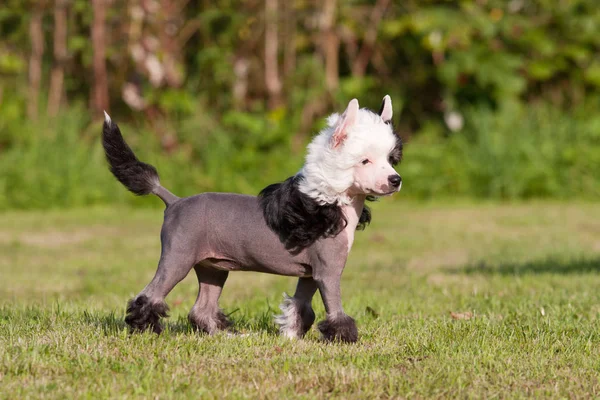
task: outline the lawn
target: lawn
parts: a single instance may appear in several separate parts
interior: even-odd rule
[[[483,397],[591,398],[600,396],[600,204],[539,202],[508,204],[436,203],[423,205],[399,199],[385,199],[373,205],[373,222],[367,230],[358,234],[341,282],[346,312],[356,318],[361,339],[353,345],[323,343],[314,327],[304,340],[292,341],[278,337],[272,319],[284,291],[293,292],[296,279],[256,273],[231,273],[220,304],[231,317],[240,335],[221,334],[210,337],[192,332],[186,318],[198,291],[193,272],[166,299],[172,310],[164,334],[129,334],[123,322],[125,302],[144,287],[153,276],[160,249],[158,236],[163,212],[157,209],[105,208],[43,212],[7,212],[0,214],[0,390],[1,398],[148,398],[262,398]],[[325,315],[319,296],[313,300],[318,322]]]

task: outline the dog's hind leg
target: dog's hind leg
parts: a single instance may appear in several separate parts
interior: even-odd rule
[[[167,317],[168,307],[164,300],[177,283],[186,277],[194,264],[194,260],[188,255],[178,252],[164,252],[155,275],[151,282],[145,287],[143,291],[134,298],[129,301],[127,308],[126,323],[134,330],[144,331],[151,328],[155,333],[161,333],[162,327],[160,320],[161,317]]]
[[[209,334],[213,334],[220,330],[228,328],[231,324],[225,315],[220,309],[218,305],[218,301],[229,272],[212,268],[199,264],[194,267],[199,283],[199,291],[197,299],[188,316],[189,321],[195,329]]]
[[[317,284],[312,277],[300,278],[298,282],[295,294],[291,297],[284,293],[284,300],[279,307],[283,313],[275,317],[276,324],[279,325],[280,334],[289,338],[301,338],[308,332],[315,320],[315,315],[312,306],[312,299],[317,289]]]

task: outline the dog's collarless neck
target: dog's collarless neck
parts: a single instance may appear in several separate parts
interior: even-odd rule
[[[361,217],[365,206],[366,196],[361,195],[350,198],[350,204],[342,206],[341,207],[343,213],[347,222],[347,224],[344,230],[347,238],[348,254],[352,247],[355,233],[360,222]]]
[[[349,198],[349,204],[341,206],[342,210],[348,221],[348,226],[355,229],[357,225],[364,208],[366,199],[366,195],[359,195]]]

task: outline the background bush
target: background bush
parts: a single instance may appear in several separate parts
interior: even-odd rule
[[[237,191],[254,194],[271,182],[284,179],[301,168],[304,147],[328,113],[341,110],[350,98],[359,97],[360,105],[376,109],[385,93],[393,96],[396,127],[407,143],[405,157],[400,169],[406,183],[402,195],[423,198],[463,196],[500,199],[597,197],[600,192],[600,120],[598,116],[600,76],[600,10],[594,0],[553,1],[541,0],[390,1],[386,0],[323,1],[301,0],[286,2],[271,0],[224,1],[64,0],[27,2],[8,0],[0,9],[0,208],[43,208],[119,202],[159,205],[160,201],[142,201],[126,193],[108,173],[99,143],[102,109],[108,109],[140,157],[157,165],[164,184],[181,196],[204,191]],[[56,20],[61,11],[66,16],[65,57],[57,53]],[[65,73],[62,86],[53,85],[56,70]],[[31,73],[39,63],[41,80],[37,87]],[[99,40],[91,32],[100,25],[106,30]],[[93,57],[103,45],[107,51],[104,58]],[[95,93],[106,89],[107,99],[99,100]],[[36,53],[36,37],[41,40],[43,51]],[[274,58],[267,56],[268,45],[275,48]],[[96,6],[105,9],[106,17],[100,18]],[[106,69],[105,84],[97,71]],[[275,78],[280,88],[268,83]],[[58,93],[60,101],[48,100]]]

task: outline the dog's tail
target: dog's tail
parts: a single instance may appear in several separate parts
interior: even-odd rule
[[[110,166],[110,170],[115,177],[129,190],[137,195],[146,195],[151,193],[156,195],[164,201],[167,207],[179,198],[160,185],[159,176],[157,170],[151,165],[140,161],[135,155],[123,138],[119,128],[116,123],[112,122],[108,114],[105,111],[105,118],[103,129],[102,141],[107,160]]]

